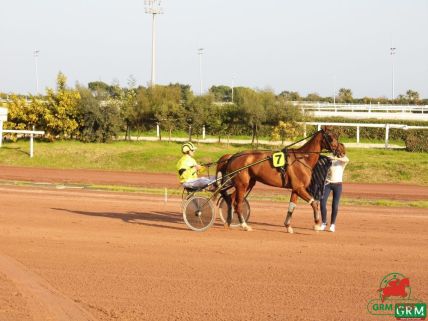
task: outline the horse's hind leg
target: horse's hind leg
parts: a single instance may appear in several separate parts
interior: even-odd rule
[[[234,206],[236,197],[235,198],[236,193],[236,189],[232,194],[225,196],[228,198],[225,198],[228,205],[228,209],[227,218],[226,223],[227,221],[227,227],[230,227],[233,218],[232,215],[233,210],[232,210]]]
[[[291,226],[291,221],[293,212],[297,205],[298,196],[297,193],[293,192],[291,194],[289,206],[284,224],[287,230],[287,232],[292,234],[293,232],[293,230]]]
[[[237,214],[242,229],[246,231],[252,231],[252,228],[246,223],[244,218],[242,214],[242,208],[248,185],[246,184],[240,183],[242,184],[236,185],[235,204],[235,214]]]

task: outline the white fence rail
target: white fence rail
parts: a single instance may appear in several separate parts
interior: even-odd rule
[[[44,135],[45,133],[44,131],[26,130],[3,130],[2,124],[1,123],[0,130],[0,147],[2,147],[3,137],[3,133],[8,133],[25,134],[29,134],[30,136],[30,152],[29,152],[31,159],[34,155],[34,135]]]
[[[294,105],[299,107],[305,113],[309,113],[316,117],[340,117],[354,119],[369,119],[371,118],[389,120],[405,120],[428,121],[428,105],[394,105],[372,104],[339,104],[315,102],[292,102]]]
[[[300,106],[303,110],[308,111],[331,111],[338,112],[342,111],[353,112],[383,112],[387,113],[391,112],[416,113],[422,113],[420,114],[428,113],[428,105],[401,105],[379,104],[350,104],[336,103],[314,102],[293,102],[292,101],[293,105]]]
[[[365,127],[370,128],[385,128],[385,148],[388,148],[389,142],[389,130],[392,128],[396,128],[404,130],[413,129],[428,129],[428,126],[411,126],[400,124],[385,124],[363,123],[347,123],[325,122],[304,122],[304,136],[307,136],[306,129],[306,125],[313,125],[317,126],[318,130],[320,130],[322,125],[323,126],[349,127],[356,127],[356,134],[357,144],[361,143],[360,142],[360,129]]]
[[[34,155],[34,135],[43,135],[46,133],[43,131],[38,131],[34,130],[34,126],[33,125],[33,130],[4,130],[3,127],[3,122],[7,120],[7,116],[8,112],[7,108],[0,107],[0,148],[2,147],[3,139],[3,133],[7,133],[24,134],[30,135],[30,154],[29,152],[31,159]]]

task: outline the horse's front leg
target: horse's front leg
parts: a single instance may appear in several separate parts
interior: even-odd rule
[[[291,221],[293,212],[297,205],[298,196],[296,192],[292,191],[290,199],[289,207],[287,213],[286,220],[285,218],[284,224],[287,230],[287,232],[292,234],[293,233],[293,229],[291,226]]]
[[[299,197],[300,197],[306,201],[310,204],[313,210],[315,226],[314,224],[314,230],[319,231],[321,230],[321,216],[319,208],[319,201],[315,201],[312,197],[307,191],[305,187],[301,187],[295,191],[297,192],[297,193]]]

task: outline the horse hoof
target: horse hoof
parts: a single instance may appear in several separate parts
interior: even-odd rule
[[[323,229],[322,230],[321,225],[317,224],[315,225],[314,226],[314,230],[317,231],[322,231]]]
[[[287,228],[287,232],[291,234],[295,233],[294,232],[292,227],[290,226],[288,227]]]
[[[242,229],[245,231],[253,231],[252,227],[249,226],[245,224],[246,225],[241,225]]]

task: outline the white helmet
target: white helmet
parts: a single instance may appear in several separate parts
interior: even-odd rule
[[[195,151],[197,149],[195,145],[194,147],[194,144],[190,142],[187,142],[182,145],[182,153],[185,154],[189,152],[190,151]]]

